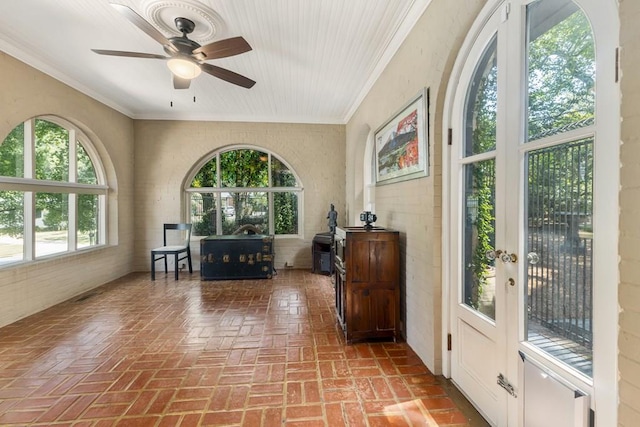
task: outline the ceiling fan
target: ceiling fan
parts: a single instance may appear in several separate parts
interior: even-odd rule
[[[152,38],[160,43],[168,56],[146,53],[110,50],[92,49],[93,52],[103,55],[167,60],[167,64],[173,75],[173,84],[175,89],[187,89],[192,79],[198,76],[202,71],[213,76],[242,87],[251,88],[256,82],[246,77],[229,70],[209,64],[203,61],[232,56],[251,51],[251,47],[243,37],[236,37],[218,41],[202,46],[187,37],[195,28],[194,22],[186,18],[178,17],[174,21],[177,28],[183,35],[167,38],[159,31],[127,5],[111,3],[113,7],[131,22]]]

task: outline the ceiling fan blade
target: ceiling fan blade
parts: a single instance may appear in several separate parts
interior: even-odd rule
[[[94,49],[90,49],[94,52],[98,54],[105,55],[117,56],[126,57],[143,58],[156,59],[168,59],[169,57],[161,55],[145,53],[134,52],[122,51],[110,50]]]
[[[140,29],[163,46],[167,46],[172,52],[176,52],[179,50],[166,37],[131,8],[125,5],[116,3],[110,3],[113,8],[114,8],[131,22]]]
[[[177,76],[173,75],[173,83],[174,89],[188,89],[190,85],[191,80],[187,79],[184,79]]]
[[[206,55],[206,60],[211,59],[222,58],[236,55],[247,52],[253,49],[243,37],[235,37],[218,41],[199,47],[192,52],[195,54],[202,53]]]
[[[250,88],[254,86],[256,82],[246,77],[226,69],[215,66],[207,63],[200,64],[202,71],[203,71],[211,75],[236,85],[247,88]]]

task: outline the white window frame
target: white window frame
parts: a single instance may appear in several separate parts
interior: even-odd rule
[[[184,183],[184,205],[185,218],[191,220],[191,193],[207,193],[216,195],[216,206],[218,210],[222,209],[221,197],[222,193],[247,192],[255,192],[268,193],[268,224],[270,232],[276,239],[289,238],[302,238],[304,227],[303,221],[304,217],[303,207],[304,203],[304,188],[298,175],[288,162],[280,156],[265,148],[251,145],[235,145],[225,147],[212,153],[196,164],[189,173]],[[239,150],[255,150],[268,154],[268,187],[220,187],[221,179],[220,154]],[[297,233],[293,234],[275,234],[274,205],[273,193],[292,192],[297,193],[298,210]],[[298,185],[294,187],[271,187],[271,165],[272,157],[283,163],[294,176]],[[196,174],[208,163],[213,159],[217,161],[216,176],[217,187],[208,187],[194,188],[190,186]],[[216,215],[216,235],[222,235],[222,215]]]
[[[24,172],[23,177],[14,177],[0,176],[0,191],[12,191],[23,192],[24,201],[23,248],[23,259],[0,265],[0,269],[23,263],[64,256],[73,253],[90,250],[103,246],[107,244],[107,223],[106,219],[108,187],[106,183],[106,176],[103,165],[97,151],[89,138],[78,128],[68,121],[58,116],[45,115],[34,117],[23,122],[24,126]],[[68,208],[68,224],[67,237],[68,247],[66,251],[36,257],[35,248],[35,222],[36,218],[35,199],[35,193],[63,193],[69,195]],[[35,179],[35,120],[43,120],[56,124],[68,131],[69,157],[69,181],[56,181]],[[98,241],[93,245],[77,249],[77,194],[90,194],[98,196]],[[76,143],[80,143],[92,162],[96,176],[97,184],[87,184],[77,183],[77,156]]]

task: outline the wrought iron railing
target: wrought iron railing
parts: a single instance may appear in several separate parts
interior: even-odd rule
[[[527,214],[528,228],[528,296],[527,305],[529,321],[550,331],[556,336],[567,339],[588,349],[592,349],[592,296],[593,288],[592,273],[593,263],[591,218],[592,210],[592,139],[584,139],[573,143],[532,151],[528,157],[528,210]]]

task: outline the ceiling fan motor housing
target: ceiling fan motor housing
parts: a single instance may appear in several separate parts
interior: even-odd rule
[[[191,20],[187,18],[181,17],[176,17],[174,20],[176,28],[180,31],[183,35],[184,36],[193,32],[195,28],[195,23]]]
[[[194,22],[186,18],[178,17],[174,20],[177,29],[183,34],[182,36],[172,37],[169,40],[181,54],[188,56],[192,54],[193,50],[202,46],[200,44],[187,38],[187,34],[192,33],[195,27]],[[165,53],[171,54],[170,50],[165,47]]]

